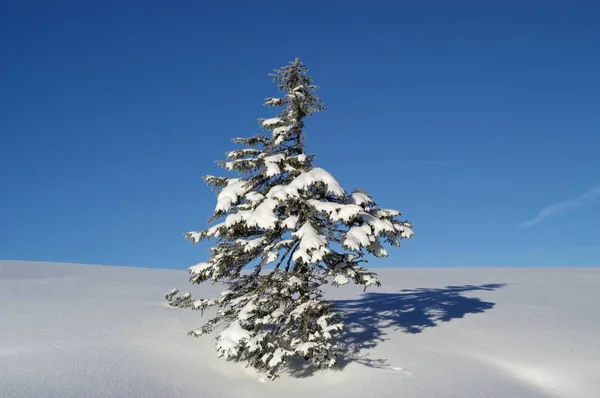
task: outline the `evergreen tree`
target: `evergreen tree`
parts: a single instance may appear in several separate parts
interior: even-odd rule
[[[401,239],[413,236],[412,223],[397,220],[398,211],[379,207],[366,192],[359,190],[347,193],[330,173],[313,165],[314,156],[304,153],[304,118],[324,109],[305,66],[297,59],[271,75],[283,97],[266,99],[266,106],[284,108],[278,116],[260,120],[261,127],[268,133],[232,140],[246,147],[226,153],[227,160],[217,163],[227,170],[239,172],[239,178],[206,176],[205,181],[218,190],[217,205],[209,222],[221,221],[206,230],[186,233],[186,237],[194,243],[210,238],[216,239],[208,260],[188,268],[191,282],[196,285],[209,280],[224,284],[226,288],[218,298],[193,300],[189,293],[179,296],[177,288],[166,295],[170,305],[202,310],[215,306],[218,311],[202,328],[190,332],[194,337],[209,333],[216,327],[224,327],[217,337],[216,347],[219,357],[243,361],[274,378],[285,361],[292,357],[304,357],[319,368],[335,367],[343,350],[336,338],[342,330],[343,324],[331,301],[325,300],[321,286],[330,283],[336,287],[351,282],[367,287],[380,285],[377,276],[360,265],[368,253],[380,258],[389,255],[381,242],[399,247]]]

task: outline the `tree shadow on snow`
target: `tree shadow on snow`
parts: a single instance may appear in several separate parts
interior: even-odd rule
[[[340,300],[335,302],[339,312],[343,315],[346,329],[340,340],[346,348],[346,356],[340,362],[342,369],[353,361],[374,368],[387,368],[386,360],[373,358],[360,354],[365,350],[370,350],[386,339],[387,331],[399,331],[409,334],[417,334],[428,328],[437,326],[441,323],[462,318],[466,315],[481,313],[493,308],[496,303],[484,301],[478,298],[465,296],[461,294],[482,291],[493,291],[506,285],[503,284],[488,284],[482,285],[449,286],[444,288],[405,289],[397,293],[380,293],[372,292],[364,294],[359,298],[352,300]],[[295,361],[289,365],[288,373],[294,377],[308,377],[317,371],[303,361]]]

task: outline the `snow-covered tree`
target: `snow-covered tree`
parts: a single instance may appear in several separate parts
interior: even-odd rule
[[[343,350],[336,338],[344,327],[332,302],[325,299],[321,287],[329,283],[337,287],[351,282],[367,287],[380,284],[376,274],[362,267],[366,254],[381,257],[389,255],[382,243],[399,246],[401,239],[410,238],[413,234],[411,222],[397,220],[400,211],[379,207],[366,192],[358,189],[348,194],[330,173],[313,165],[314,156],[304,153],[304,118],[324,109],[305,66],[297,59],[271,75],[283,96],[266,99],[266,106],[283,109],[276,117],[261,119],[260,124],[265,133],[246,138],[234,138],[234,142],[245,147],[226,153],[227,160],[218,162],[224,169],[239,173],[237,178],[206,176],[205,181],[218,190],[217,205],[209,222],[216,224],[203,231],[186,233],[186,237],[194,243],[211,238],[216,240],[210,251],[208,260],[189,268],[190,280],[194,285],[209,281],[221,283],[226,287],[219,297],[194,300],[189,293],[178,295],[177,288],[165,296],[172,306],[203,310],[215,306],[217,313],[201,328],[190,332],[194,337],[209,333],[216,327],[222,329],[217,337],[216,347],[219,357],[243,361],[274,378],[288,358],[302,357],[320,368],[335,367]]]

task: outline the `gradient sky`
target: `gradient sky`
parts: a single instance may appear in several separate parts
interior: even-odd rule
[[[274,113],[262,105],[263,98],[278,94],[267,73],[299,56],[307,64],[328,110],[307,120],[307,151],[317,155],[315,164],[331,172],[346,189],[365,188],[384,207],[398,208],[414,224],[416,235],[385,259],[370,262],[374,266],[600,266],[600,3],[592,1],[485,1],[254,2],[216,1],[14,1],[0,2],[0,259],[36,260],[176,268],[185,268],[206,258],[205,246],[194,246],[183,238],[184,231],[204,229],[217,200],[200,177],[223,172],[213,163],[236,146],[229,139],[259,132],[257,119]]]

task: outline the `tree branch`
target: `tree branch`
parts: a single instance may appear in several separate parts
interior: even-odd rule
[[[290,246],[283,256],[281,258],[277,265],[276,265],[274,269],[277,270],[283,262],[284,261],[286,257],[290,252],[293,248],[295,246]]]
[[[285,271],[286,273],[289,272],[290,266],[291,266],[291,262],[293,255],[293,254],[296,250],[299,245],[300,242],[298,241],[294,246],[292,251],[288,259]]]

